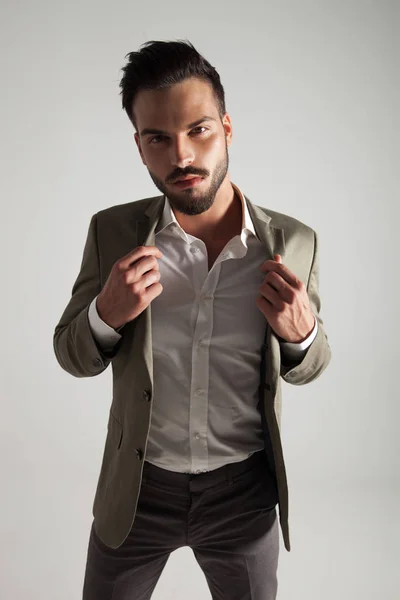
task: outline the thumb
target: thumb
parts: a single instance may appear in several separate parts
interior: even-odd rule
[[[281,255],[277,254],[274,254],[274,258],[276,262],[282,263],[282,260]]]

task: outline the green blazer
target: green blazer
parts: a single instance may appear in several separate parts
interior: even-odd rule
[[[72,288],[71,297],[54,331],[53,345],[56,358],[62,368],[75,377],[91,377],[102,373],[111,363],[113,375],[112,400],[108,420],[108,427],[102,463],[93,505],[93,513],[96,532],[106,545],[115,549],[122,544],[133,525],[140,489],[152,408],[153,378],[151,305],[133,321],[127,323],[120,332],[122,337],[111,352],[103,352],[92,335],[88,319],[89,304],[103,287],[115,262],[136,247],[142,245],[155,245],[155,230],[163,209],[165,196],[157,196],[104,209],[93,215],[90,222],[79,274]],[[288,488],[281,439],[281,378],[292,385],[302,385],[313,381],[325,370],[332,356],[320,314],[318,238],[315,231],[295,218],[255,205],[244,196],[258,237],[265,244],[265,260],[274,258],[274,254],[281,254],[283,263],[306,285],[313,311],[318,320],[318,333],[301,362],[290,365],[282,365],[279,340],[266,320],[265,343],[260,350],[260,412],[265,434],[265,449],[277,486],[279,498],[279,517],[285,548],[290,551],[288,516]]]

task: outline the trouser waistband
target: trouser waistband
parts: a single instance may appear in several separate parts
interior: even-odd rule
[[[142,481],[151,480],[172,485],[186,487],[189,481],[197,480],[205,485],[214,485],[223,481],[229,481],[229,484],[237,476],[262,464],[267,469],[267,460],[264,449],[255,452],[245,460],[224,465],[216,469],[210,471],[199,473],[182,473],[161,468],[146,461],[143,468]]]

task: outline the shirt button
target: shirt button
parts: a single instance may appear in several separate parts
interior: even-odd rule
[[[199,252],[199,249],[196,247],[192,246],[190,249],[190,251],[194,254]]]
[[[92,360],[92,365],[95,366],[100,366],[102,363],[101,359],[97,358],[96,358]]]
[[[196,394],[199,395],[203,395],[204,391],[205,390],[200,388],[196,390]]]
[[[197,438],[195,439],[200,439],[200,435],[198,434],[197,433],[195,437]]]

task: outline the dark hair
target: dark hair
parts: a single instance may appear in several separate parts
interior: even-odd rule
[[[221,120],[226,111],[225,104],[225,93],[216,69],[201,55],[197,51],[189,41],[180,40],[176,41],[150,41],[142,45],[140,51],[128,53],[125,58],[129,57],[129,62],[121,69],[124,73],[119,85],[122,97],[122,106],[137,131],[136,120],[133,109],[133,104],[137,93],[141,90],[155,90],[169,87],[190,77],[197,77],[211,84],[218,105],[218,109]]]

